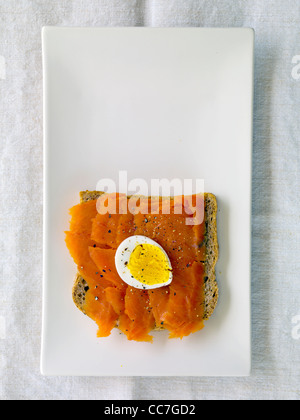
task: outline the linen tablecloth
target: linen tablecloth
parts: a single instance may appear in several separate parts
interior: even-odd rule
[[[61,0],[0,0],[0,197],[0,245],[1,270],[0,293],[0,399],[187,399],[300,399],[300,208],[299,204],[300,184],[300,2],[295,0]],[[253,157],[252,286],[252,344],[253,356],[252,376],[243,378],[184,378],[152,378],[42,377],[39,369],[41,336],[42,284],[43,137],[41,28],[46,25],[71,26],[235,27],[253,27],[256,33]]]

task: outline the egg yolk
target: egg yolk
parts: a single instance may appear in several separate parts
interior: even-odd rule
[[[147,285],[152,285],[166,283],[169,279],[169,274],[172,269],[166,256],[162,250],[158,247],[154,245],[150,244],[139,244],[132,252],[127,266],[132,276],[137,280]]]

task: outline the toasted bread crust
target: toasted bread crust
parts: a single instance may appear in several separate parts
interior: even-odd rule
[[[210,193],[204,193],[205,207],[205,225],[206,229],[205,238],[206,251],[204,287],[204,293],[205,297],[204,306],[204,320],[208,320],[215,310],[218,300],[219,292],[215,272],[215,266],[217,262],[219,253],[217,235],[217,201],[215,196]],[[84,308],[85,296],[88,290],[88,283],[84,280],[80,274],[77,274],[73,288],[73,300],[76,306],[85,314]],[[80,194],[80,203],[97,199],[104,193],[98,191],[82,191]],[[165,329],[160,326],[156,326],[155,330],[160,330]]]
[[[218,258],[219,248],[218,250],[217,227],[217,203],[216,198],[213,194],[205,193],[205,224],[206,228],[205,241],[206,249],[205,272],[205,284],[204,291],[205,299],[204,320],[209,319],[213,312],[217,304],[219,295],[215,272],[215,268]]]
[[[88,284],[80,274],[77,274],[76,277],[73,288],[72,295],[73,296],[73,300],[78,309],[79,309],[85,314],[84,308],[85,298],[86,294],[89,289],[89,288]]]

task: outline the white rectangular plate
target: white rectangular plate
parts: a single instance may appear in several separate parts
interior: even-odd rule
[[[251,361],[250,318],[251,193],[253,66],[254,31],[246,28],[223,29],[195,28],[63,28],[45,27],[43,32],[44,94],[44,150],[45,154],[44,215],[44,274],[41,370],[44,375],[163,376],[181,375],[188,376],[240,376],[249,374]],[[76,268],[65,245],[64,232],[69,226],[68,208],[79,202],[79,191],[89,189],[95,190],[98,180],[105,178],[118,179],[119,170],[128,170],[128,181],[134,178],[142,178],[149,182],[153,178],[204,179],[206,191],[216,194],[218,202],[218,232],[220,255],[216,270],[220,291],[219,305],[203,330],[182,340],[168,340],[166,331],[154,333],[154,344],[130,342],[115,329],[109,338],[100,339],[96,337],[97,328],[95,323],[79,311],[72,302],[72,289]]]

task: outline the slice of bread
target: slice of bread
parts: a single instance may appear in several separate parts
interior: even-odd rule
[[[215,274],[215,268],[218,258],[217,222],[217,204],[216,197],[210,193],[205,193],[204,195],[205,207],[204,205],[205,211],[204,215],[206,231],[205,232],[206,258],[204,263],[205,267],[204,290],[205,294],[204,311],[204,320],[208,320],[213,313],[217,304],[219,292]],[[73,300],[76,306],[85,314],[84,308],[85,296],[89,289],[87,281],[79,274],[77,274],[73,289]],[[97,199],[104,193],[97,191],[84,191],[80,193],[80,201],[84,202]],[[163,329],[160,325],[157,329]]]

